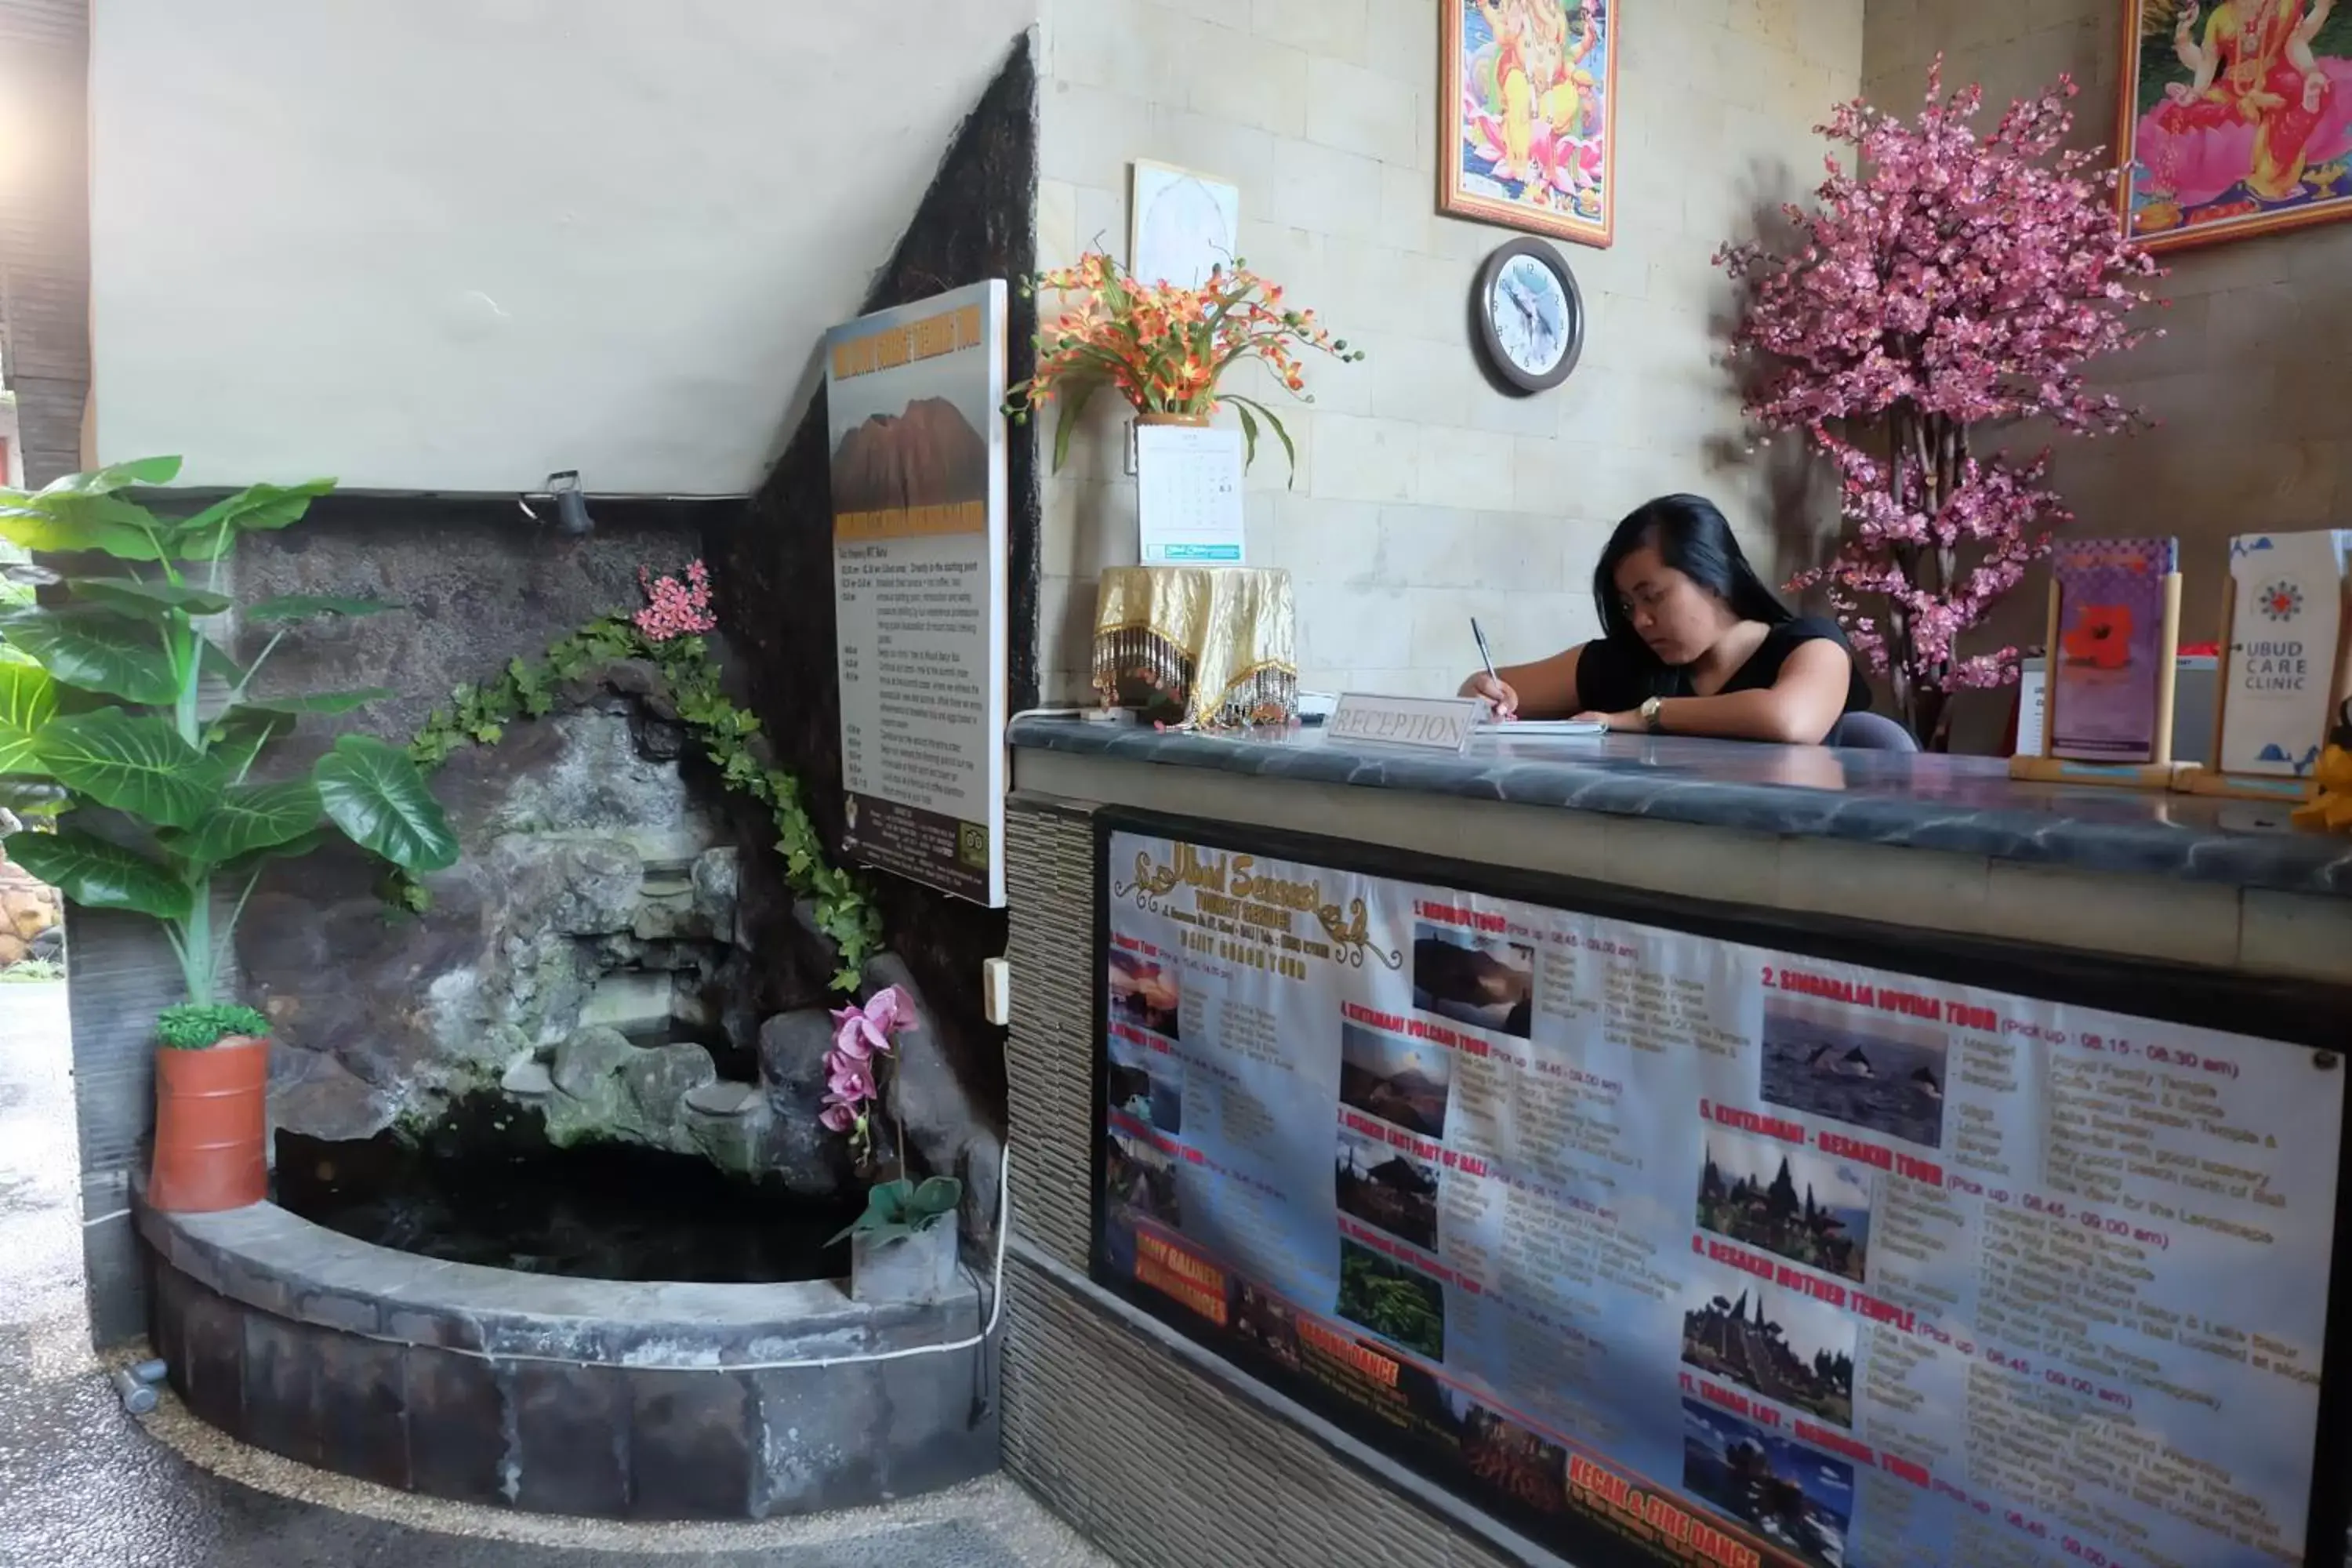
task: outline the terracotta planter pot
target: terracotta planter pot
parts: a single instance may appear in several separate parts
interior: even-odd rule
[[[205,1050],[159,1048],[156,1053],[157,1127],[148,1200],[157,1210],[173,1213],[203,1213],[245,1207],[267,1197],[266,1092],[269,1052],[267,1039],[229,1036]]]

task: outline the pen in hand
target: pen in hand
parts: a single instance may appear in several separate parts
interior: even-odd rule
[[[1489,645],[1476,618],[1473,616],[1469,623],[1486,674],[1498,690],[1502,686],[1500,677],[1493,659]],[[1497,714],[1499,719],[1507,720],[1516,717],[1516,713]]]

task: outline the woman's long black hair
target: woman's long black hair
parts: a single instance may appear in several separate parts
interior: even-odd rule
[[[1722,600],[1738,618],[1776,626],[1794,619],[1793,614],[1754,572],[1724,515],[1712,502],[1696,495],[1675,494],[1652,500],[1624,518],[1616,528],[1595,569],[1592,592],[1605,637],[1624,653],[1646,695],[1671,695],[1676,689],[1675,672],[1661,661],[1633,628],[1614,580],[1617,569],[1626,557],[1645,545],[1654,545],[1664,562]]]

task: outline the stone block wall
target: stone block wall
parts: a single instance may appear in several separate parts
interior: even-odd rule
[[[1435,216],[1441,0],[1044,0],[1038,225],[1040,260],[1056,266],[1097,245],[1125,257],[1130,161],[1150,158],[1232,180],[1241,187],[1242,255],[1370,356],[1357,366],[1310,365],[1311,410],[1263,384],[1300,445],[1295,485],[1276,451],[1260,456],[1246,494],[1252,560],[1292,570],[1297,584],[1303,674],[1309,687],[1449,692],[1475,659],[1466,620],[1478,614],[1505,659],[1537,658],[1594,633],[1590,571],[1612,525],[1643,500],[1675,489],[1713,494],[1767,563],[1791,568],[1832,512],[1801,478],[1746,455],[1734,383],[1717,362],[1731,295],[1710,258],[1720,243],[1751,235],[1758,213],[1819,182],[1823,148],[1810,130],[1861,80],[1862,0],[1646,0],[1624,5],[1619,79],[1616,244],[1607,250],[1563,245],[1591,316],[1581,368],[1558,392],[1522,401],[1491,390],[1473,360],[1467,306],[1477,265],[1514,231]],[[1042,653],[1050,695],[1083,692],[1097,574],[1136,558],[1134,483],[1124,476],[1120,410],[1101,400],[1063,474],[1046,484]]]

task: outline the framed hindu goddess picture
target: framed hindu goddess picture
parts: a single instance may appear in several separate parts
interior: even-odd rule
[[[2352,6],[2331,0],[2124,0],[2126,36],[2117,147],[2122,163],[2117,198],[2128,232],[2153,250],[2165,250],[2352,216]]]
[[[1439,165],[1439,211],[1600,247],[1612,244],[1616,191],[1613,177],[1618,0],[1442,0]]]

